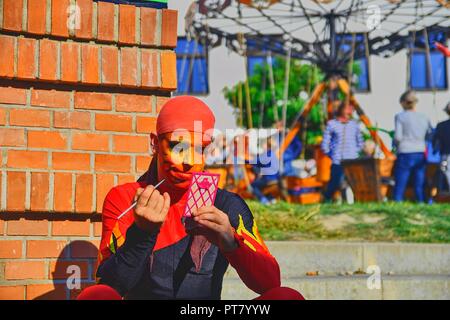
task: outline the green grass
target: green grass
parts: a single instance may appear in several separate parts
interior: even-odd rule
[[[265,240],[361,240],[368,241],[450,243],[450,204],[435,204],[431,205],[408,203],[377,203],[345,205],[332,204],[308,205],[289,204],[282,202],[269,206],[265,206],[255,201],[247,201],[256,218],[259,230]]]

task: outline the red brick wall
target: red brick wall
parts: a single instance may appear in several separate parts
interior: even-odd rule
[[[78,291],[66,289],[67,267],[74,264],[80,267],[83,287],[93,283],[96,264],[96,251],[101,233],[101,210],[104,197],[112,186],[135,180],[148,167],[150,156],[148,133],[154,129],[156,116],[161,105],[176,87],[176,59],[173,49],[176,44],[177,12],[172,10],[159,10],[85,0],[0,0],[0,235],[0,299],[74,298]]]

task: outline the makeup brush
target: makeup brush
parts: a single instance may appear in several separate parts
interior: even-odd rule
[[[119,220],[130,210],[136,206],[137,202],[138,201],[134,201],[133,204],[120,214],[117,219]],[[156,190],[165,180],[166,179],[162,179],[159,183],[157,183],[154,187]]]

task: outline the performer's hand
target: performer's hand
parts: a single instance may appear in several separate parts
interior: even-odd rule
[[[167,192],[162,195],[151,184],[144,189],[140,188],[138,189],[135,196],[135,200],[137,203],[134,209],[134,219],[137,226],[141,229],[149,233],[154,233],[159,230],[166,217],[170,207],[170,197]]]
[[[234,238],[234,230],[230,223],[228,215],[213,206],[208,206],[206,207],[201,207],[193,212],[194,221],[200,225],[188,232],[192,234],[202,234],[212,243],[219,247],[220,250],[224,252],[229,252],[239,247]]]

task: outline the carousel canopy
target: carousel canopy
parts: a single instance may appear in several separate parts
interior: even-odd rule
[[[327,73],[345,73],[346,67],[352,56],[356,59],[370,55],[389,56],[404,48],[421,46],[420,40],[424,46],[429,44],[433,45],[433,41],[445,42],[450,31],[450,2],[443,0],[287,0],[198,0],[191,7],[186,18],[186,27],[189,34],[212,47],[222,44],[239,53],[251,54],[251,50],[260,52],[267,51],[277,54],[290,53],[292,57],[310,61],[318,65]],[[435,38],[430,41],[422,40],[430,36]]]

